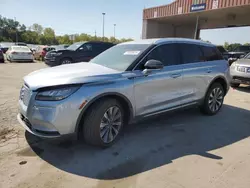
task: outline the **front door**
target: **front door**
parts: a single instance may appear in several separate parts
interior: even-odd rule
[[[91,43],[85,43],[87,44],[83,44],[79,49],[78,48],[76,52],[76,56],[75,58],[76,62],[89,62],[93,57],[93,47]]]
[[[173,107],[179,106],[182,94],[181,85],[182,87],[182,65],[180,65],[180,61],[176,43],[162,45],[157,47],[144,58],[135,71],[139,72],[144,69],[144,65],[147,61],[152,59],[161,61],[164,65],[164,68],[161,70],[153,70],[146,76],[140,73],[134,80],[134,89],[136,108],[136,116],[141,116],[148,115],[152,113],[156,113]]]

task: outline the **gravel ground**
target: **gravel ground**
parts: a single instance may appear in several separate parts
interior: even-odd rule
[[[16,117],[17,113],[17,108],[19,93],[21,87],[23,83],[23,82],[22,78],[29,73],[35,70],[36,70],[47,67],[44,63],[3,63],[5,64],[0,64],[0,140],[5,138],[6,134],[15,132],[15,133],[20,130],[18,125]]]
[[[18,95],[22,82],[22,77],[32,71],[46,67],[43,63],[23,64],[0,64],[0,128],[4,133],[0,140],[0,188],[31,188],[35,187],[40,188],[84,187],[107,188],[150,188],[154,187],[181,188],[250,188],[250,182],[250,96],[250,87],[242,87],[238,89],[231,89],[225,99],[225,103],[220,113],[211,117],[201,115],[197,109],[193,109],[162,115],[126,128],[119,141],[111,148],[103,149],[92,147],[80,142],[63,139],[41,140],[24,131],[16,120]]]

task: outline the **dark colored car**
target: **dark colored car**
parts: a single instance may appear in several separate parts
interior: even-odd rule
[[[1,43],[0,46],[1,51],[5,54],[8,50],[11,45],[9,44]]]
[[[3,63],[4,61],[4,55],[2,50],[0,48],[0,63]]]
[[[224,50],[226,49],[222,46],[217,46],[217,48],[221,53],[224,59],[227,60],[228,60],[228,58],[229,54],[227,50]]]
[[[229,52],[228,53],[228,61],[230,65],[238,59],[242,58],[250,52],[250,46],[248,45],[243,45],[241,46],[240,46],[234,49],[233,51]]]
[[[104,51],[108,49],[113,46],[114,46],[114,44],[106,42],[88,41],[90,42],[78,42],[71,45],[66,49],[61,50],[57,50],[49,52],[45,57],[45,63],[50,66],[55,66],[63,64],[68,64],[80,62],[88,62],[95,57]]]

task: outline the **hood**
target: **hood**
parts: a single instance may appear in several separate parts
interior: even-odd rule
[[[240,59],[236,61],[235,64],[236,65],[243,66],[250,67],[250,59]]]
[[[75,84],[95,82],[106,81],[119,77],[121,72],[116,70],[92,63],[75,63],[77,64],[63,65],[55,67],[42,69],[37,71],[35,71],[24,77],[24,82],[33,90],[40,89],[38,88],[60,85]]]
[[[73,50],[63,49],[57,49],[59,50],[53,50],[48,52],[51,53],[62,53],[69,52],[73,52]]]

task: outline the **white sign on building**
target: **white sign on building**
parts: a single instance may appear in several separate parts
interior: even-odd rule
[[[183,12],[183,8],[182,7],[178,7],[178,14],[182,14]]]
[[[157,18],[158,14],[157,11],[154,11],[154,18]]]
[[[218,9],[219,1],[220,0],[213,0],[212,9]]]

